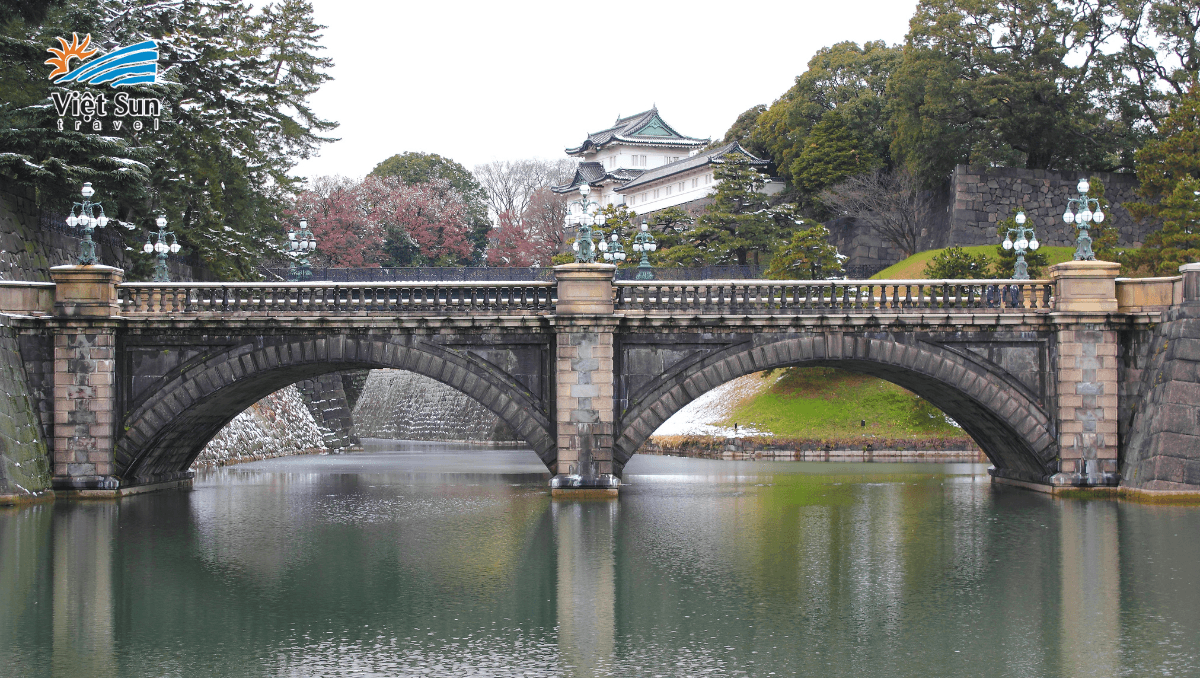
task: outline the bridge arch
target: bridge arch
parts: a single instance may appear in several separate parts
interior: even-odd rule
[[[171,371],[125,414],[115,446],[116,475],[135,484],[161,482],[185,477],[189,466],[211,438],[236,415],[266,395],[295,382],[335,371],[370,368],[402,369],[427,376],[460,391],[482,403],[521,436],[553,471],[556,460],[553,425],[543,403],[527,388],[505,372],[465,351],[452,350],[404,336],[322,336],[309,334],[302,337],[254,338],[218,351]]]
[[[630,394],[629,406],[619,419],[620,434],[614,444],[614,464],[619,470],[659,426],[688,403],[713,388],[746,374],[788,366],[830,366],[882,378],[918,394],[954,419],[975,440],[1004,477],[1043,483],[1057,471],[1058,442],[1053,409],[1016,379],[989,368],[986,362],[968,353],[919,340],[912,336],[882,332],[874,334],[818,334],[774,340],[766,336],[716,352],[697,362],[677,366],[640,393]]]

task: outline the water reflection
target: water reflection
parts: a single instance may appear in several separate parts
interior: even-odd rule
[[[551,501],[533,453],[426,446],[339,457],[293,458],[227,468],[203,477],[192,492],[137,496],[118,503],[61,504],[0,511],[0,676],[234,675],[635,676],[640,675],[1015,676],[1184,675],[1200,671],[1196,628],[1200,628],[1198,510],[1062,500],[988,484],[975,466],[731,462],[634,457],[619,501]]]

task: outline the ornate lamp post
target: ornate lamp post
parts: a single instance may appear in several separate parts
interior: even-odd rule
[[[648,253],[656,251],[657,245],[654,236],[648,232],[648,227],[645,221],[643,221],[639,232],[635,235],[633,245],[634,251],[641,254],[641,259],[637,269],[636,280],[651,280],[655,277],[653,268],[648,259]]]
[[[1098,199],[1087,197],[1091,186],[1086,178],[1079,181],[1076,187],[1080,197],[1069,199],[1067,208],[1063,215],[1064,222],[1068,224],[1075,223],[1078,228],[1077,247],[1074,256],[1074,260],[1096,260],[1091,246],[1092,240],[1088,232],[1090,222],[1102,223],[1105,217],[1100,208]]]
[[[288,230],[288,245],[289,253],[293,259],[293,263],[289,271],[289,278],[295,281],[309,281],[312,277],[312,271],[309,261],[309,256],[316,251],[317,244],[312,233],[308,228],[307,221],[303,218],[299,223],[299,230]]]
[[[89,182],[84,184],[81,193],[84,200],[80,203],[74,203],[66,220],[67,225],[73,228],[79,227],[84,235],[80,247],[80,253],[76,260],[79,265],[93,265],[99,262],[96,256],[95,244],[91,237],[95,228],[103,228],[107,225],[108,220],[100,203],[91,203],[90,198],[96,193]],[[95,216],[98,209],[100,216]]]
[[[1002,245],[1006,251],[1015,249],[1016,255],[1013,279],[1020,280],[1025,280],[1029,278],[1025,256],[1026,251],[1036,251],[1039,246],[1033,227],[1025,227],[1026,217],[1023,211],[1019,211],[1015,218],[1017,224],[1017,228],[1010,228]]]
[[[576,263],[594,263],[596,256],[596,246],[592,238],[592,225],[604,226],[605,220],[604,214],[599,213],[599,204],[588,199],[591,189],[589,185],[585,183],[579,187],[580,199],[571,203],[571,212],[567,219],[568,225],[577,225],[576,240],[571,244]]]
[[[618,233],[615,229],[611,235],[611,245],[607,243],[602,235],[599,244],[599,248],[603,254],[603,257],[606,262],[610,262],[618,264],[626,259],[626,254],[623,247],[619,241]]]
[[[171,282],[167,266],[168,253],[178,253],[181,249],[174,233],[164,230],[168,220],[160,214],[156,221],[158,228],[157,234],[148,235],[147,241],[143,247],[143,251],[148,254],[156,252],[156,260],[152,282]]]

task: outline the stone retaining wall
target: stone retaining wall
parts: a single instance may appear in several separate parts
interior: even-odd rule
[[[515,434],[493,413],[477,401],[459,391],[427,377],[406,370],[371,370],[366,380],[353,412],[354,433],[361,438],[376,438],[432,441],[509,442],[517,440]]]
[[[1123,173],[1029,170],[1014,168],[987,168],[959,165],[944,186],[932,193],[930,211],[922,217],[922,227],[918,240],[918,251],[948,247],[998,244],[1001,239],[996,233],[997,223],[1009,216],[1014,208],[1023,208],[1041,243],[1054,246],[1074,246],[1077,230],[1061,221],[1068,199],[1078,196],[1075,186],[1084,176],[1102,181],[1105,187],[1105,197],[1111,204],[1104,226],[1118,229],[1120,245],[1138,246],[1160,226],[1157,222],[1137,223],[1122,205],[1139,200],[1135,193],[1138,186],[1136,175]],[[846,266],[879,267],[902,260],[902,255],[893,244],[879,236],[866,221],[844,218],[830,221],[827,225],[840,252],[849,257]]]
[[[0,319],[0,443],[0,504],[36,498],[51,488],[50,464],[45,441],[34,406],[29,394],[16,336],[12,328]]]

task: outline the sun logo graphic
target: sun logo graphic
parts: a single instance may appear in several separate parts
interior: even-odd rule
[[[97,54],[98,50],[89,48],[91,37],[89,33],[81,42],[74,32],[70,44],[62,37],[57,38],[62,48],[50,48],[46,50],[56,56],[44,62],[55,67],[48,77],[56,84],[78,82],[96,85],[108,84],[113,87],[124,85],[148,84],[157,82],[158,46],[154,40],[148,40],[126,47],[119,48],[91,62],[81,63],[72,71],[69,64],[73,58],[82,62]]]

